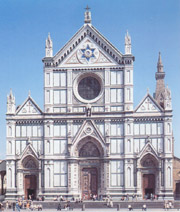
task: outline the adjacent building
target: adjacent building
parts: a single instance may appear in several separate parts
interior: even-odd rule
[[[101,198],[109,194],[114,198],[119,198],[126,194],[135,194],[141,198],[148,197],[152,194],[157,194],[161,198],[173,198],[173,143],[171,93],[164,83],[165,74],[160,53],[158,59],[156,77],[156,89],[153,97],[148,91],[136,108],[133,103],[133,87],[134,57],[131,52],[131,38],[127,31],[125,38],[125,52],[121,52],[108,41],[91,23],[91,13],[88,7],[85,12],[84,24],[72,38],[67,42],[65,46],[54,55],[52,39],[49,34],[46,42],[45,55],[43,59],[44,83],[44,107],[42,111],[29,94],[25,102],[17,108],[12,90],[7,98],[7,186],[6,199],[12,199],[23,196],[27,199],[31,196],[35,198],[42,195],[51,200],[54,196],[61,195],[68,198],[77,197],[88,199],[94,194]]]

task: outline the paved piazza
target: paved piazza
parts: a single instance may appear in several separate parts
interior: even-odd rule
[[[87,209],[84,211],[90,211],[97,212],[95,211],[99,212],[104,211],[110,212],[117,211],[117,209],[115,208],[111,209]],[[147,209],[147,211],[155,211],[159,212],[162,211],[166,211],[163,209]],[[52,212],[58,211],[55,209],[44,209],[41,211]],[[127,209],[120,209],[121,212],[130,211]],[[72,210],[75,212],[82,211],[82,209],[74,209],[76,210]],[[139,209],[134,209],[133,211],[134,211],[138,212],[143,210]],[[175,209],[171,209],[168,211],[180,211],[176,209]],[[9,210],[3,210],[9,212],[13,210],[11,209],[7,209]],[[28,210],[21,210],[21,212],[26,211]],[[66,210],[62,209],[61,211],[68,211]]]

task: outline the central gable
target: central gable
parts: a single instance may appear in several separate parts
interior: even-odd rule
[[[98,65],[107,64],[116,65],[123,64],[123,54],[116,49],[108,40],[91,25],[85,24],[70,40],[52,59],[53,64],[57,67],[80,65],[87,65],[88,64],[96,66]]]
[[[66,65],[66,66],[71,65],[78,65],[85,66],[89,65],[93,66],[104,65],[118,65],[108,56],[109,55],[100,48],[98,46],[95,42],[88,38],[85,39],[85,40],[81,42],[73,52],[62,62],[61,66]]]

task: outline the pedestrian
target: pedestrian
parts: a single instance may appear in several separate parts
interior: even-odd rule
[[[107,201],[107,207],[110,207],[110,198],[108,196]]]
[[[13,205],[13,211],[15,211],[15,209],[16,203],[14,201],[12,205]]]
[[[20,212],[20,209],[19,202],[16,202],[16,208],[18,212]]]
[[[128,207],[129,211],[132,211],[133,209],[131,205],[129,203]]]
[[[30,208],[30,202],[28,200],[26,204],[26,208],[29,212]]]
[[[113,202],[111,197],[109,204],[109,207],[112,208],[113,208]]]
[[[169,208],[169,203],[166,203],[166,210],[169,210],[170,206]]]
[[[134,192],[132,196],[132,201],[134,201],[135,196]]]
[[[9,203],[10,202],[6,201],[6,210],[9,209]]]
[[[147,209],[147,208],[146,204],[143,204],[142,211],[146,211]]]
[[[0,212],[2,211],[2,204],[0,202]]]
[[[61,204],[59,202],[57,210],[60,211],[61,211]]]

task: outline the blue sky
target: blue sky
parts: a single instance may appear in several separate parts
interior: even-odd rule
[[[28,95],[28,91],[31,90],[31,95],[43,111],[43,65],[41,61],[45,54],[45,40],[50,31],[54,47],[54,54],[74,35],[83,24],[84,18],[84,9],[88,3],[91,9],[92,17],[92,24],[114,45],[124,54],[124,35],[128,29],[132,39],[132,52],[135,57],[134,70],[134,106],[135,108],[145,95],[148,87],[150,89],[150,93],[153,94],[156,85],[155,76],[158,56],[158,52],[161,51],[164,68],[166,75],[165,81],[168,85],[172,92],[173,115],[174,113],[173,124],[175,143],[175,155],[180,157],[180,117],[179,113],[180,107],[180,18],[180,0],[153,0],[149,1],[141,0],[47,0],[30,0],[26,1],[22,0],[0,0],[0,101],[0,159],[5,157],[6,130],[5,125],[6,101],[6,97],[11,87],[16,98],[16,105],[22,104]]]

